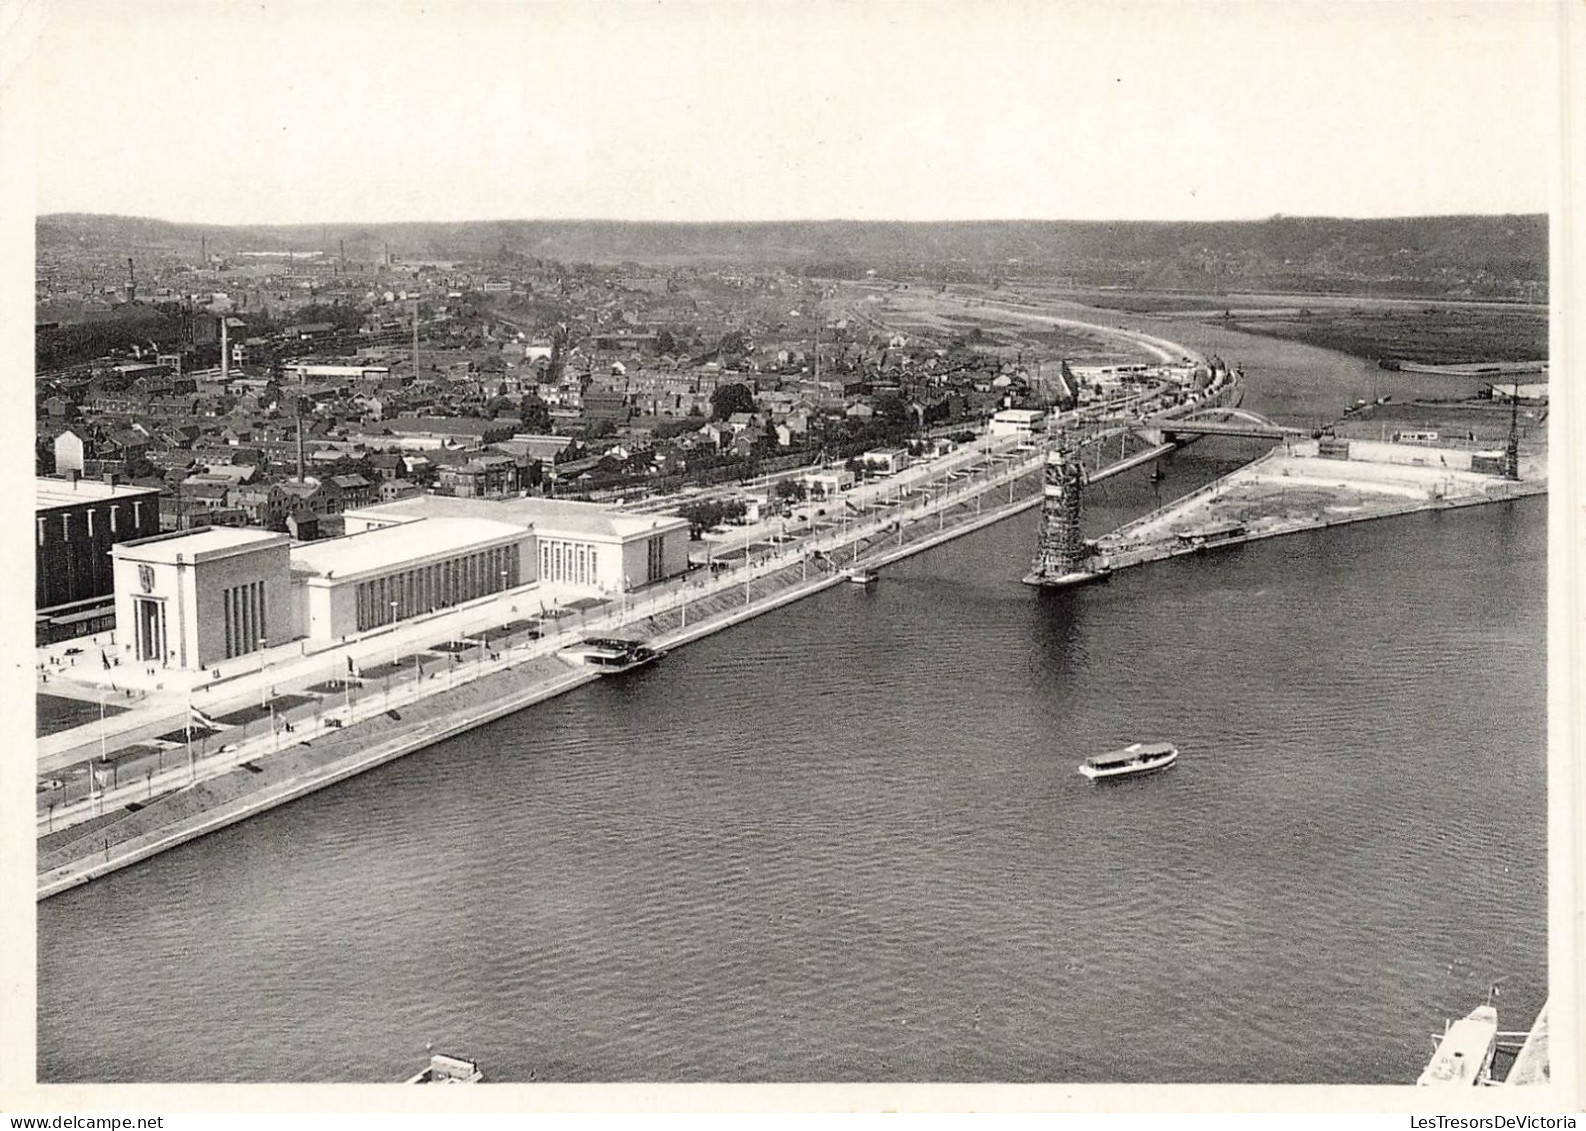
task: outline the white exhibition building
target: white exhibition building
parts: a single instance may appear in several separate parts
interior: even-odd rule
[[[137,662],[195,671],[269,647],[303,639],[312,647],[335,643],[396,622],[529,585],[542,586],[549,600],[612,596],[662,582],[688,571],[689,522],[670,516],[622,514],[594,504],[535,498],[488,500],[426,495],[346,512],[344,537],[295,544],[287,535],[252,528],[212,527],[133,540],[113,546],[117,641]]]

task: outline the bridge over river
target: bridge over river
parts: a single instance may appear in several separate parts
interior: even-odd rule
[[[1243,408],[1220,406],[1196,410],[1180,416],[1157,415],[1143,420],[1139,427],[1141,434],[1157,443],[1171,444],[1174,439],[1213,435],[1280,440],[1307,435],[1303,429],[1280,425],[1262,415]]]

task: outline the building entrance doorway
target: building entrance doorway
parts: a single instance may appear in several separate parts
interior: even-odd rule
[[[139,661],[162,661],[166,660],[164,602],[142,597],[134,599],[134,620],[137,657]]]

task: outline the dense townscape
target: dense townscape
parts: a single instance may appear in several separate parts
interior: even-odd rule
[[[114,285],[89,268],[42,265],[37,469],[159,489],[160,530],[227,524],[262,526],[307,537],[334,532],[341,510],[430,490],[466,497],[504,497],[525,491],[600,498],[746,476],[907,442],[1027,401],[1027,367],[965,341],[914,342],[831,312],[821,284],[790,275],[539,264],[353,263],[317,254],[295,257],[240,253],[151,269],[128,262]]]

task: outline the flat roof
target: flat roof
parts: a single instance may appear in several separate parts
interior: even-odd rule
[[[574,535],[610,540],[621,540],[688,526],[687,520],[673,516],[624,514],[596,504],[534,497],[491,500],[426,494],[347,511],[347,515],[356,518],[403,522],[434,518],[474,518],[511,523],[526,529],[532,528],[541,538]]]
[[[179,553],[186,561],[198,561],[202,557],[223,556],[230,553],[288,544],[290,540],[287,535],[255,528],[212,526],[188,531],[182,531],[129,541],[113,547],[113,553],[136,560],[174,564]]]
[[[292,571],[326,577],[349,578],[403,568],[409,563],[438,556],[457,554],[508,539],[522,539],[526,529],[518,525],[475,518],[439,517],[422,519],[420,529],[411,524],[375,528],[342,537],[299,544],[291,548]]]
[[[111,485],[97,479],[81,478],[74,483],[63,478],[36,477],[36,511],[89,503],[100,503],[123,498],[142,497],[160,493],[158,488],[123,485]]]

